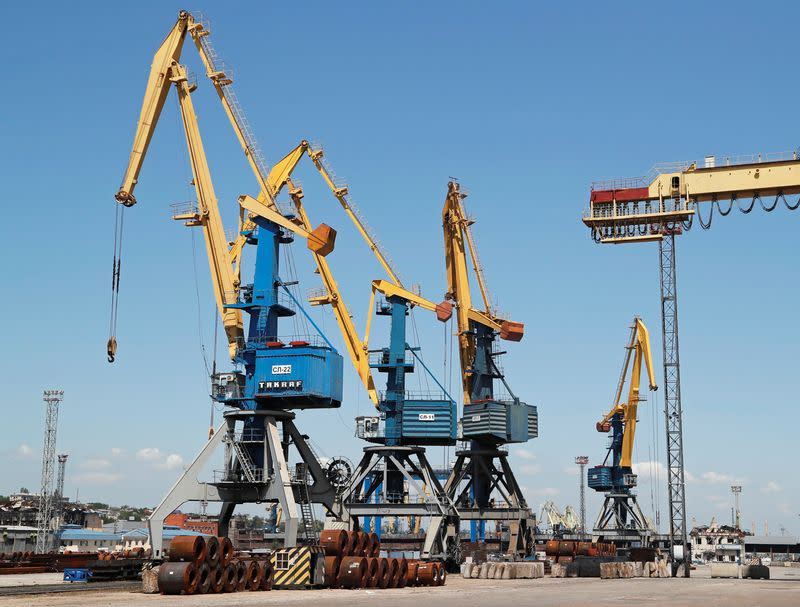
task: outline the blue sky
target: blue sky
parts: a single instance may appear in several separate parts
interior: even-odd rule
[[[781,3],[757,12],[744,2],[675,4],[669,12],[646,3],[543,5],[528,3],[198,3],[191,7],[211,18],[215,46],[235,71],[237,92],[268,160],[276,160],[303,138],[320,142],[407,282],[420,284],[427,298],[440,299],[444,283],[440,213],[449,175],[461,178],[493,300],[528,329],[523,342],[510,345],[505,366],[511,385],[522,398],[539,406],[541,438],[511,450],[530,504],[577,504],[576,454],[602,459],[605,441],[593,428],[612,398],[631,317],[639,313],[650,327],[661,381],[657,253],[655,245],[611,248],[593,244],[579,220],[593,179],[644,174],[654,163],[725,154],[790,150],[799,144],[790,128],[798,87],[785,68],[795,49],[796,4]],[[7,375],[0,435],[0,493],[39,485],[43,388],[62,387],[66,393],[59,430],[59,450],[70,454],[66,492],[105,501],[154,505],[202,444],[210,415],[201,342],[211,354],[214,312],[199,232],[193,261],[191,231],[169,220],[169,204],[193,197],[174,93],[169,100],[136,188],[139,204],[127,213],[116,366],[105,362],[114,204],[113,198],[126,163],[152,55],[182,7],[170,2],[139,2],[120,11],[113,3],[45,3],[34,10],[22,3],[6,7],[3,43],[7,88],[0,102],[0,190],[6,211],[0,224],[3,280],[2,367]],[[796,215],[782,210],[718,218],[710,231],[692,230],[678,245],[688,510],[690,518],[730,520],[730,483],[741,483],[744,524],[800,533],[797,474],[787,455],[796,442],[797,343]],[[231,225],[239,193],[256,194],[256,185],[209,85],[202,77],[194,98],[219,200]],[[299,171],[314,222],[326,221],[341,230],[332,262],[359,327],[364,325],[370,279],[384,277],[308,168]],[[358,457],[361,446],[353,437],[352,418],[371,409],[366,396],[348,368],[341,410],[300,414],[300,421],[324,454]],[[663,405],[660,394],[641,408],[636,461],[656,459],[653,423],[663,459],[663,418],[652,413]],[[414,315],[425,357],[438,373],[444,369],[444,328],[419,311]],[[309,258],[298,244],[294,253],[303,290],[318,286]],[[651,505],[648,465],[642,465],[640,499],[649,514]],[[315,313],[336,344],[341,344],[331,316]],[[186,45],[183,61],[202,76],[193,47]],[[592,494],[588,516],[593,519],[601,500]]]

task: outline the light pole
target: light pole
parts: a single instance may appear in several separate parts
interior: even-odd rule
[[[739,497],[742,490],[742,487],[738,485],[731,486],[731,490],[734,496],[735,504],[735,508],[734,525],[736,529],[740,529],[740,518]]]
[[[584,539],[586,532],[586,515],[585,492],[585,486],[584,482],[585,476],[585,466],[589,463],[589,458],[586,456],[579,456],[575,458],[575,463],[579,465],[580,469],[579,485],[580,497],[580,531],[581,539]]]

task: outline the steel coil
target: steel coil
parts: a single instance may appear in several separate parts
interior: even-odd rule
[[[211,536],[205,539],[206,545],[206,555],[205,562],[213,569],[220,562],[219,541],[215,536]]]
[[[192,562],[198,565],[204,561],[206,556],[206,544],[203,536],[176,536],[171,540],[169,548],[169,560],[173,562]]]
[[[373,588],[377,587],[379,570],[379,559],[374,557],[367,557],[367,567],[365,575],[365,587]]]
[[[338,578],[341,562],[341,557],[337,556],[326,556],[324,559],[324,563],[325,585],[332,588],[338,587]]]
[[[242,560],[237,560],[233,562],[236,569],[236,580],[235,591],[243,591],[246,589],[248,568],[247,567],[247,562]]]
[[[417,576],[418,585],[423,586],[433,586],[438,585],[438,578],[439,572],[438,563],[421,561],[418,565]]]
[[[399,588],[403,588],[407,585],[408,569],[408,561],[404,558],[400,558],[398,561],[398,573],[396,587]]]
[[[232,560],[234,551],[232,543],[230,539],[226,537],[219,537],[217,538],[219,546],[218,553],[219,551],[219,563],[225,568]]]
[[[398,584],[399,572],[399,559],[393,557],[388,559],[388,586],[386,587],[392,588],[396,588]]]
[[[406,586],[417,586],[417,571],[419,564],[419,560],[407,560],[407,567]]]
[[[262,579],[261,577],[261,590],[268,591],[272,590],[274,575],[271,560],[268,558],[261,562]]]
[[[197,567],[198,575],[197,594],[206,594],[210,591],[211,577],[211,570],[207,563],[204,562]]]
[[[357,532],[357,537],[353,555],[362,557],[366,556],[366,551],[368,547],[369,541],[369,534],[362,531]]]
[[[436,564],[438,568],[438,573],[437,586],[441,586],[445,585],[447,576],[447,572],[444,563],[440,562]]]
[[[368,580],[368,587],[372,588],[387,587],[385,586],[381,586],[381,581],[385,578],[387,570],[388,561],[384,558],[376,558],[377,566],[376,574],[374,576],[371,580]]]
[[[210,582],[209,591],[212,593],[219,593],[223,592],[223,586],[224,570],[221,565],[217,564],[215,567],[211,568],[210,575]]]
[[[367,564],[365,558],[356,556],[342,558],[338,578],[340,585],[344,588],[359,588],[363,587]]]
[[[369,534],[369,541],[366,556],[371,557],[378,557],[380,552],[380,539],[376,533],[373,532]]]
[[[337,530],[323,530],[320,534],[319,544],[324,550],[326,556],[335,556],[342,557],[348,543],[348,535],[346,531],[341,529]]]
[[[236,566],[232,563],[228,563],[223,569],[222,591],[227,593],[235,591],[238,579]]]
[[[345,547],[342,555],[343,557],[350,556],[355,556],[354,552],[357,544],[358,538],[358,532],[354,531],[347,531],[347,543]]]
[[[260,589],[262,578],[262,570],[257,561],[252,560],[247,563],[246,584],[247,589],[251,591],[261,590]]]
[[[194,594],[197,590],[198,580],[197,569],[193,562],[167,562],[160,566],[158,578],[158,589],[163,594]]]
[[[559,540],[548,540],[545,545],[545,552],[546,556],[558,556]]]

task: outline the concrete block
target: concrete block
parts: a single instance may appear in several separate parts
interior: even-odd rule
[[[739,565],[732,563],[711,563],[710,570],[711,568],[711,578],[739,578]]]
[[[498,579],[497,576],[497,572],[498,564],[496,563],[491,563],[488,565],[487,574],[487,579]]]
[[[629,579],[634,577],[634,568],[633,563],[629,562],[618,562],[617,565],[618,577],[622,579]]]
[[[657,562],[657,574],[653,577],[667,578],[671,578],[670,564],[665,560],[661,560]]]
[[[544,562],[538,561],[536,562],[529,563],[531,570],[531,577],[535,579],[543,578],[544,576],[545,566]]]
[[[470,572],[470,579],[477,579],[479,578],[482,565],[476,564],[478,563],[473,563]]]
[[[566,567],[567,566],[555,563],[551,567],[551,577],[558,578],[562,578],[566,577]]]
[[[640,562],[634,562],[633,565],[633,576],[639,578],[644,577],[644,563]]]
[[[481,579],[488,579],[489,563],[484,562],[486,563],[481,564],[478,578]]]
[[[741,567],[741,577],[744,579],[770,579],[770,574],[769,567],[757,564],[755,565],[746,565]]]
[[[502,564],[501,579],[508,580],[515,579],[515,573],[516,569],[510,564]]]
[[[146,594],[159,594],[158,581],[160,566],[156,566],[142,571],[142,591]]]
[[[606,563],[600,563],[600,575],[601,579],[617,579],[619,576],[619,570],[616,563],[612,562]]]

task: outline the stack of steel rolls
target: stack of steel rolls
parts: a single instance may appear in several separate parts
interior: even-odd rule
[[[326,585],[332,588],[402,588],[406,586],[431,586],[444,585],[446,578],[444,566],[440,563],[389,557],[380,557],[380,543],[377,534],[358,531],[326,530],[320,534],[320,544],[325,552],[325,573]]]
[[[183,594],[187,595],[243,591],[271,590],[273,577],[272,567],[268,557],[234,555],[233,546],[228,538],[196,536],[176,536],[171,542],[168,555],[169,560],[160,566],[158,578],[158,589],[163,594]]]

